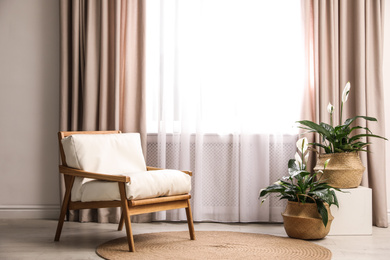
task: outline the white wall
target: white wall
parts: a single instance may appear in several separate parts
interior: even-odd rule
[[[386,1],[385,6],[385,14],[384,37],[384,65],[383,69],[384,85],[385,112],[386,127],[385,132],[386,130],[386,137],[390,140],[390,101],[389,103],[390,97],[390,1]],[[386,141],[386,171],[387,185],[388,219],[390,224],[390,141]]]
[[[59,200],[58,147],[56,137],[59,121],[59,1],[47,0],[0,0],[0,7],[0,218],[16,217],[35,218],[57,218],[59,210]]]

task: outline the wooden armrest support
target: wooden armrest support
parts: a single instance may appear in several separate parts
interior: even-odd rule
[[[94,179],[107,181],[124,182],[126,183],[131,181],[129,176],[113,175],[104,174],[88,172],[81,170],[60,165],[59,167],[59,171],[64,174],[73,176],[78,177],[90,178]]]
[[[159,168],[155,167],[147,166],[147,171],[160,170],[165,170],[163,168]],[[190,176],[192,176],[192,172],[190,171],[181,171],[189,175]]]
[[[153,167],[149,166],[145,166],[147,167],[147,171],[160,170],[165,170],[162,168]]]
[[[132,207],[137,206],[146,205],[155,204],[163,202],[168,202],[182,200],[187,200],[191,198],[191,195],[187,194],[184,194],[182,195],[166,196],[154,198],[145,199],[135,200],[131,200],[129,201],[129,205],[134,206]]]

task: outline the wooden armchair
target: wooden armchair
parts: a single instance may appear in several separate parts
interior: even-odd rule
[[[190,236],[190,239],[195,240],[195,235],[191,211],[189,190],[191,185],[190,177],[192,173],[188,171],[166,170],[146,166],[141,147],[139,134],[134,133],[128,134],[123,134],[119,131],[82,131],[78,132],[58,132],[60,152],[62,163],[59,167],[60,173],[64,174],[66,191],[64,197],[54,240],[59,241],[66,213],[70,210],[100,208],[121,207],[122,213],[118,230],[122,230],[124,222],[130,251],[134,253],[135,249],[132,232],[130,216],[140,214],[181,208],[185,208]]]

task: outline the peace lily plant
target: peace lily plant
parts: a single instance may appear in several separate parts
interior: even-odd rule
[[[287,199],[288,201],[304,203],[315,203],[324,225],[326,227],[328,223],[328,212],[325,206],[325,202],[330,206],[333,204],[338,207],[338,201],[334,190],[340,190],[332,187],[322,180],[321,181],[322,173],[322,169],[312,174],[306,170],[306,166],[309,156],[308,141],[306,137],[298,140],[296,144],[298,149],[295,155],[295,159],[290,159],[288,163],[288,176],[283,177],[273,184],[264,189],[260,190],[259,198],[264,197],[262,204],[270,193],[276,193],[280,199]],[[324,169],[325,169],[329,161],[328,159],[324,165]],[[318,180],[316,177],[319,172],[320,174]]]
[[[364,148],[371,143],[368,142],[360,141],[362,137],[373,137],[387,140],[386,138],[373,134],[367,127],[357,126],[351,127],[351,125],[356,119],[361,118],[370,121],[377,121],[377,119],[373,117],[363,116],[356,116],[352,118],[349,118],[342,124],[342,116],[344,103],[347,101],[350,91],[350,82],[348,82],[345,87],[342,94],[342,99],[340,107],[340,112],[339,119],[340,117],[339,125],[333,127],[333,119],[334,107],[329,103],[327,110],[330,115],[330,124],[323,123],[317,124],[309,120],[297,121],[301,126],[298,127],[309,131],[306,133],[318,133],[321,137],[323,143],[310,143],[313,145],[318,146],[323,148],[326,154],[333,153],[368,151]],[[354,134],[354,132],[359,129],[365,130],[369,133],[361,134]]]

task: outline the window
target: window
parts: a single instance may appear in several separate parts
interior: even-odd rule
[[[257,0],[235,0],[179,1],[175,0],[155,1],[148,0],[147,4],[146,25],[146,75],[147,97],[147,129],[149,133],[158,131],[171,132],[233,133],[245,132],[256,133],[294,133],[298,130],[293,127],[295,121],[299,120],[303,87],[304,66],[303,43],[301,29],[300,1],[294,0],[263,1]]]

